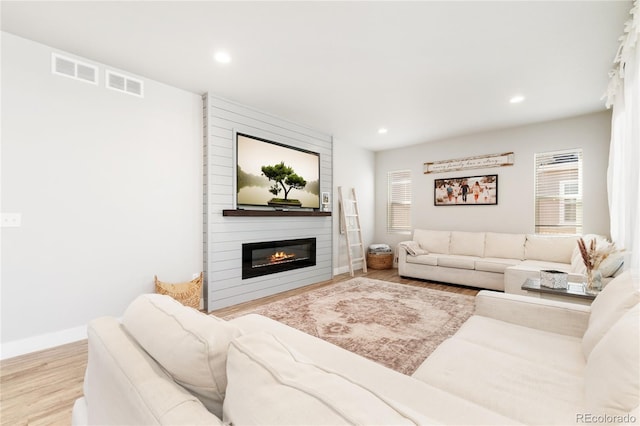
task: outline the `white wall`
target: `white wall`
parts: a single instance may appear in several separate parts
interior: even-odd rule
[[[334,140],[334,191],[333,210],[334,214],[333,233],[333,254],[334,274],[344,273],[349,271],[345,237],[339,233],[338,187],[342,185],[344,195],[352,188],[355,189],[358,203],[362,233],[365,248],[374,243],[375,217],[375,196],[374,185],[376,173],[375,168],[375,156],[374,152],[340,140]]]
[[[202,102],[200,96],[145,79],[145,98],[140,98],[104,88],[104,66],[100,64],[100,84],[96,86],[51,74],[51,48],[2,32],[2,211],[22,213],[22,227],[2,229],[1,313],[2,357],[8,357],[52,334],[74,339],[90,319],[103,315],[119,316],[137,294],[153,291],[153,274],[167,281],[187,280],[202,269]]]
[[[376,153],[376,240],[393,244],[406,239],[410,239],[410,235],[390,234],[386,231],[387,172],[395,170],[411,169],[412,173],[413,198],[412,203],[412,227],[428,229],[530,233],[534,232],[534,153],[574,148],[583,148],[584,220],[584,233],[609,234],[609,219],[606,186],[606,178],[610,133],[610,112],[606,111],[572,118],[477,134]],[[499,184],[498,206],[433,206],[434,179],[468,176],[479,174],[498,174]],[[515,164],[511,166],[444,173],[423,174],[423,163],[505,152],[515,152]]]

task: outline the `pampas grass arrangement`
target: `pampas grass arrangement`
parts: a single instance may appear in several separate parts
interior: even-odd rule
[[[577,242],[578,244],[583,261],[588,273],[599,268],[602,262],[610,255],[618,251],[617,250],[614,243],[611,244],[599,249],[596,248],[596,239],[591,239],[588,248],[583,238],[579,238]]]
[[[591,239],[589,245],[586,244],[583,238],[579,238],[577,242],[583,261],[587,271],[587,286],[588,290],[600,290],[602,286],[601,280],[602,276],[598,270],[605,259],[612,254],[618,251],[616,248],[614,243],[608,244],[605,247],[597,248],[596,239]]]

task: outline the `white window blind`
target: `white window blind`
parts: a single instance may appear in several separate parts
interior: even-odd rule
[[[411,170],[403,170],[401,171],[393,171],[388,173],[388,203],[387,226],[388,232],[411,232],[411,201],[412,197],[411,184]]]
[[[582,149],[569,150],[535,154],[535,233],[543,233],[581,234],[583,225],[582,182]]]

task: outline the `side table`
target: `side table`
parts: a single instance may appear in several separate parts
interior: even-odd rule
[[[597,295],[586,292],[584,283],[577,283],[569,282],[566,289],[545,287],[540,285],[540,280],[528,278],[522,285],[521,289],[527,291],[532,296],[575,303],[590,305]]]

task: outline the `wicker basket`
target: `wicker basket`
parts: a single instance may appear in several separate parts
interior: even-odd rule
[[[367,268],[379,270],[386,269],[391,269],[393,265],[393,253],[381,253],[377,254],[373,253],[367,253]]]
[[[203,272],[198,277],[190,281],[181,283],[166,283],[158,280],[157,276],[154,277],[156,293],[170,296],[184,305],[197,309],[199,309],[203,282]]]

